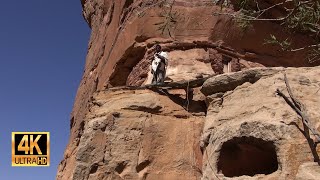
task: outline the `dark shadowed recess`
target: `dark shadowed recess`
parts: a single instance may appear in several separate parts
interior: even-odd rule
[[[278,163],[276,151],[273,142],[265,141],[261,139],[252,137],[237,137],[228,141],[223,144],[221,149],[220,154],[218,161],[218,172],[222,172],[226,177],[235,177],[244,175],[253,176],[257,174],[270,174],[278,170]]]
[[[143,58],[145,54],[147,49],[144,47],[137,47],[131,46],[131,47],[127,49],[123,56],[117,63],[115,67],[114,72],[111,76],[110,78],[110,82],[109,82],[112,87],[123,86],[124,86],[127,84],[127,80],[129,75],[132,71],[132,70],[137,64]]]

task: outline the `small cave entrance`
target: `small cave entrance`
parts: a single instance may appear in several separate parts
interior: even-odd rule
[[[133,45],[127,49],[122,57],[117,63],[114,68],[114,72],[111,75],[109,79],[109,84],[112,86],[110,87],[126,86],[127,84],[128,77],[132,72],[134,68],[143,58],[147,50],[145,47],[141,46],[136,47]]]
[[[250,137],[241,137],[239,138],[234,138],[224,143],[222,146],[217,164],[218,172],[222,172],[226,177],[235,177],[244,175],[253,176],[257,174],[270,174],[278,170],[278,163],[276,151],[273,142],[263,140],[258,138]]]

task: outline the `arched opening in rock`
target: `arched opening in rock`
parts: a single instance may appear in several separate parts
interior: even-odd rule
[[[127,49],[122,57],[117,63],[115,66],[114,71],[109,79],[109,82],[112,88],[113,87],[122,86],[126,86],[127,84],[128,77],[132,70],[137,64],[143,58],[145,54],[147,49],[145,47],[141,46],[136,47],[133,45]]]
[[[257,174],[270,174],[278,170],[278,163],[276,151],[273,142],[265,141],[261,139],[252,137],[241,137],[239,138],[234,138],[224,143],[222,146],[217,164],[218,172],[222,172],[226,177],[235,177],[244,175],[253,176]]]

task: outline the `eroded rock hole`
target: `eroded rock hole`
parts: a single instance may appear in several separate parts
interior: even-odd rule
[[[242,137],[240,138],[235,138],[228,141],[223,144],[220,153],[217,166],[218,166],[218,172],[222,172],[226,177],[233,177],[240,176],[244,175],[253,176],[257,174],[270,174],[278,170],[278,164],[276,152],[273,142],[264,141],[264,140],[252,137]]]
[[[143,59],[144,56],[146,52],[146,48],[144,47],[137,47],[131,46],[131,47],[127,49],[122,58],[119,60],[114,69],[114,73],[111,75],[109,84],[113,87],[124,86],[128,85],[127,81],[130,74],[131,72],[132,74],[133,69],[141,59]]]
[[[142,171],[144,169],[148,166],[150,165],[151,161],[147,160],[144,161],[137,165],[136,170],[138,172]]]
[[[115,171],[119,174],[121,174],[124,170],[126,167],[128,163],[127,161],[123,161],[123,162],[118,163],[115,169]]]
[[[93,164],[90,169],[90,172],[88,173],[92,174],[96,173],[98,169],[99,165],[98,167],[98,164]]]

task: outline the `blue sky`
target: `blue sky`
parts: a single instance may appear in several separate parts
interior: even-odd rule
[[[1,123],[0,128],[0,180],[14,180],[18,179],[33,180],[51,180],[55,179],[58,164],[62,158],[64,150],[69,139],[69,117],[73,104],[75,95],[83,72],[90,30],[82,16],[80,0],[9,0],[1,2],[0,9],[0,116]],[[33,168],[11,167],[11,131],[49,131],[51,134],[51,167]]]

